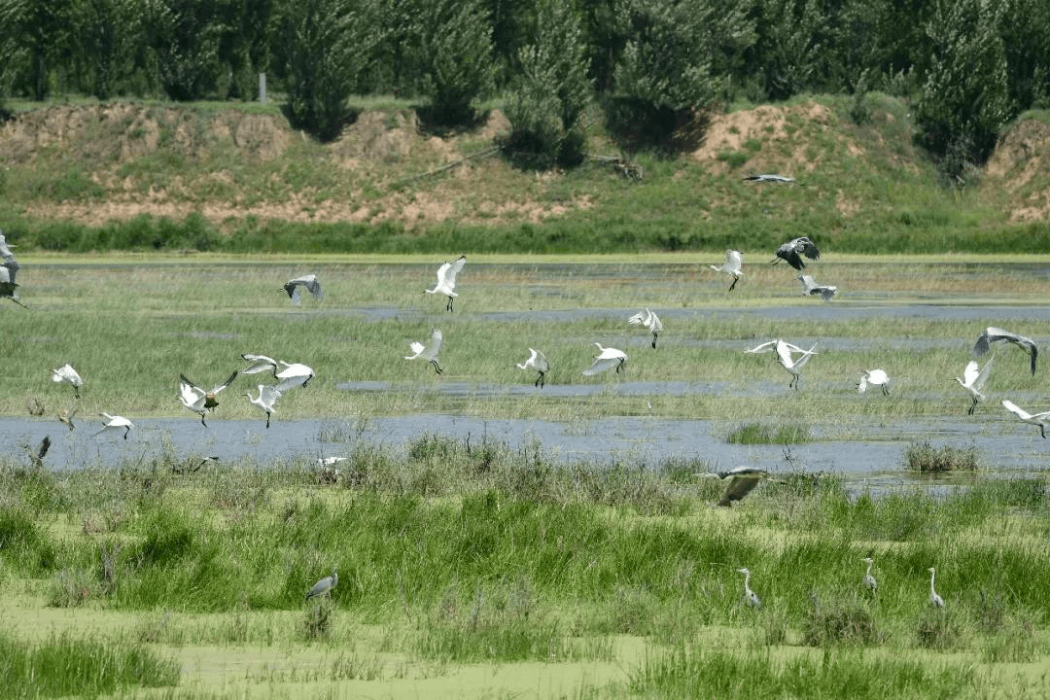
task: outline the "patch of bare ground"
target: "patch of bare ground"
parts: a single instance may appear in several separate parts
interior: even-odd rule
[[[1009,198],[1010,220],[1017,223],[1050,220],[1050,184],[1047,180],[1047,175],[1050,171],[1050,125],[1034,120],[1026,120],[1019,123],[1001,138],[987,164],[982,187],[1005,192]]]

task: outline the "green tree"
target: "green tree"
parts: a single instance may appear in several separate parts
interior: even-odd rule
[[[138,0],[76,0],[73,9],[73,36],[75,40],[75,62],[81,90],[103,100],[107,99],[123,89],[129,75],[135,71],[136,58],[143,55],[145,46]]]
[[[145,0],[145,19],[150,42],[156,54],[160,85],[172,100],[187,101],[200,99],[216,89],[223,68],[219,58],[219,45],[225,29],[217,19],[217,7],[222,4],[209,0]]]
[[[51,72],[65,64],[69,57],[72,0],[0,0],[0,33],[3,43],[8,45],[6,57],[17,62],[13,66],[5,65],[3,70],[9,70],[11,81],[25,88],[36,101],[43,101],[51,91]]]
[[[229,76],[228,95],[247,101],[257,94],[258,74],[269,69],[270,50],[268,33],[276,0],[225,0],[217,7],[219,24],[224,28],[219,41],[218,58]]]
[[[820,0],[758,0],[757,42],[753,66],[760,78],[766,97],[775,100],[785,99],[811,86],[820,74],[823,47],[821,41],[825,27],[825,16]]]

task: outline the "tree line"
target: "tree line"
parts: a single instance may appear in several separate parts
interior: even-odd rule
[[[601,106],[610,132],[635,147],[673,148],[675,133],[723,104],[743,99],[756,103],[781,100],[803,92],[854,94],[856,121],[871,117],[863,97],[876,90],[912,99],[920,144],[949,165],[984,161],[1003,125],[1027,108],[1050,106],[1050,3],[1045,0],[0,0],[0,96],[44,100],[54,95],[85,94],[104,100],[120,96],[165,97],[177,101],[257,98],[259,72],[287,99],[286,110],[294,125],[324,139],[335,138],[349,117],[347,101],[351,95],[392,94],[419,101],[428,122],[450,126],[470,122],[480,101],[499,95],[514,129],[506,148],[522,165],[540,168],[578,163],[584,157],[583,116],[590,104]]]

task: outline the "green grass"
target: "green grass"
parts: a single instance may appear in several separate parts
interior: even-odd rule
[[[980,468],[979,452],[976,446],[962,448],[951,445],[943,445],[939,448],[933,446],[928,442],[923,442],[910,445],[904,455],[905,465],[908,470],[924,473],[939,473],[963,471],[973,472]]]
[[[801,444],[811,441],[811,432],[807,426],[798,424],[780,425],[767,425],[755,423],[749,423],[734,429],[727,437],[727,442],[734,444]]]

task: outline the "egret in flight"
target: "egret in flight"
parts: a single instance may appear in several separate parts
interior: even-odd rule
[[[19,299],[18,290],[19,286],[16,282],[16,275],[20,267],[11,250],[2,231],[0,231],[0,258],[4,259],[0,267],[0,298],[8,298],[25,309],[26,307]]]
[[[663,326],[656,314],[646,307],[644,310],[631,316],[627,321],[633,325],[641,325],[651,332],[653,337],[651,345],[655,350],[657,344],[657,339],[659,332],[663,330]]]
[[[210,392],[198,387],[182,374],[179,375],[180,381],[179,389],[180,393],[179,397],[184,407],[196,413],[200,416],[202,424],[206,427],[205,414],[218,406],[216,395],[226,388],[236,379],[238,372],[234,371],[226,381],[214,387]]]
[[[857,387],[859,393],[865,393],[868,385],[876,386],[880,386],[884,395],[889,395],[889,386],[890,380],[886,372],[881,369],[865,370]]]
[[[817,283],[812,276],[803,274],[796,277],[802,284],[803,288],[803,294],[807,296],[814,296],[819,295],[825,302],[831,300],[837,293],[837,286],[824,285]]]
[[[1035,375],[1038,352],[1035,342],[1029,338],[995,327],[988,327],[978,338],[973,348],[973,354],[978,357],[983,355],[989,350],[991,342],[1006,341],[1015,345],[1025,351],[1030,356],[1030,368],[1031,374]]]
[[[130,420],[118,415],[113,415],[103,412],[100,415],[107,419],[102,429],[94,434],[92,438],[105,432],[115,432],[120,430],[124,431],[123,437],[126,441],[129,432],[134,426]]]
[[[425,345],[422,343],[415,341],[410,342],[410,349],[414,354],[409,356],[405,356],[405,360],[423,359],[433,366],[438,374],[444,373],[440,365],[438,356],[443,342],[443,336],[442,331],[438,329],[433,329],[429,342]]]
[[[615,348],[608,347],[604,347],[599,343],[593,343],[599,349],[599,354],[594,357],[594,361],[591,366],[583,371],[583,376],[592,376],[613,368],[619,373],[623,371],[628,358],[627,354],[622,351]]]
[[[785,260],[795,269],[801,271],[805,266],[803,256],[812,260],[819,259],[820,253],[814,243],[807,237],[803,236],[783,244],[776,250],[774,259],[770,263],[775,264],[781,260]]]
[[[749,587],[750,571],[746,568],[741,568],[736,571],[744,575],[744,601],[746,605],[755,609],[761,609],[762,605],[761,601],[755,592]]]
[[[266,428],[270,428],[270,422],[271,414],[275,412],[274,403],[281,397],[281,392],[277,387],[268,385],[258,385],[259,396],[255,398],[252,397],[250,391],[245,393],[251,403],[266,413]]]
[[[517,363],[516,366],[522,370],[533,370],[539,373],[534,385],[541,388],[545,385],[545,375],[549,370],[550,366],[545,356],[542,352],[529,347],[530,357],[523,363]]]
[[[84,385],[81,377],[73,367],[69,363],[63,366],[53,370],[52,381],[57,383],[66,382],[70,383],[73,387],[75,398],[80,399],[79,388]]]
[[[936,593],[934,586],[935,572],[935,568],[931,566],[928,570],[931,575],[930,586],[930,592],[929,601],[931,606],[939,608],[945,608],[945,603],[942,597]]]
[[[266,371],[270,371],[279,382],[277,389],[283,392],[291,388],[298,386],[306,387],[315,376],[314,370],[305,364],[297,363],[290,363],[274,359],[267,356],[252,354],[241,354],[242,359],[250,363],[248,367],[240,371],[244,374],[254,374]]]
[[[876,580],[871,573],[873,563],[873,559],[870,557],[866,557],[861,560],[867,564],[867,570],[862,580],[864,586],[872,595],[876,594],[878,585]]]
[[[316,597],[324,595],[330,597],[332,589],[336,588],[338,581],[338,577],[337,568],[334,567],[330,576],[323,578],[316,583],[314,585],[306,595],[306,602]]]
[[[792,379],[788,387],[798,390],[801,377],[800,371],[812,355],[816,354],[813,349],[815,344],[808,351],[792,344],[776,339],[744,351],[750,353],[763,353],[775,350],[778,360],[785,370],[792,374]],[[800,354],[799,359],[793,359],[796,353]]]
[[[742,274],[742,255],[739,251],[733,250],[726,250],[725,254],[726,258],[725,262],[722,266],[708,265],[711,269],[725,273],[733,277],[733,281],[730,286],[728,291],[733,291]]]
[[[457,274],[464,268],[467,256],[463,255],[453,262],[446,262],[441,265],[437,272],[437,283],[434,289],[425,289],[424,292],[431,294],[444,294],[449,298],[445,309],[451,313],[453,309],[454,300],[458,295],[455,291]]]
[[[297,306],[301,304],[300,287],[305,287],[316,300],[321,301],[324,297],[324,293],[316,274],[308,274],[287,281],[283,286],[284,291],[287,293],[293,304]]]
[[[968,392],[972,395],[972,404],[967,413],[972,415],[979,401],[984,399],[984,395],[980,392],[989,375],[994,360],[994,356],[989,359],[984,368],[979,370],[977,362],[971,360],[967,365],[965,369],[963,378],[955,377],[956,381]]]
[[[1046,438],[1045,431],[1046,422],[1050,420],[1050,411],[1034,414],[1030,414],[1017,406],[1009,400],[1004,399],[1001,404],[1009,411],[1017,416],[1021,421],[1035,425],[1039,427],[1041,435],[1044,439]]]

